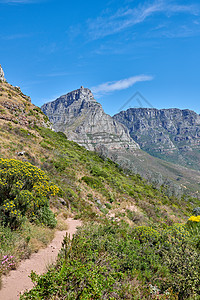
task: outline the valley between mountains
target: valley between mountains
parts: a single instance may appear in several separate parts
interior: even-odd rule
[[[112,117],[106,114],[89,89],[82,87],[40,107],[35,106],[19,87],[15,87],[6,82],[2,68],[0,70],[0,217],[0,277],[8,275],[11,270],[19,268],[21,261],[31,259],[31,254],[47,247],[53,239],[56,231],[66,230],[66,220],[71,217],[82,224],[72,239],[65,237],[57,259],[42,276],[32,271],[30,275],[34,285],[30,291],[25,291],[19,299],[137,299],[180,299],[200,299],[200,207],[199,132],[200,116],[194,112],[187,110],[130,109]]]

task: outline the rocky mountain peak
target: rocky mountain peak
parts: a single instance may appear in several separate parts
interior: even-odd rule
[[[74,92],[78,93],[80,97],[83,97],[89,100],[95,100],[93,95],[90,89],[86,88],[85,89],[82,85],[80,88],[80,89],[75,90]]]
[[[0,80],[2,81],[6,81],[5,77],[4,76],[4,72],[0,64]]]
[[[92,93],[90,89],[86,88],[85,89],[82,85],[80,88],[68,93],[67,94],[60,97],[60,99],[64,100],[65,103],[69,105],[70,105],[75,101],[83,101],[84,99],[85,103],[87,101],[94,101],[96,102]]]
[[[64,132],[69,139],[74,141],[90,150],[94,150],[104,145],[107,149],[132,149],[130,150],[139,149],[139,145],[132,140],[130,136],[127,128],[113,119],[113,118],[105,113],[100,103],[96,102],[92,93],[88,88],[81,86],[80,89],[75,90],[64,95],[52,102],[44,104],[41,108],[43,112],[47,115],[52,123],[55,130]]]
[[[82,85],[80,88],[80,89],[75,90],[67,94],[68,97],[73,99],[74,100],[78,100],[93,101],[97,101],[94,98],[94,97],[90,89],[86,88],[85,89]]]

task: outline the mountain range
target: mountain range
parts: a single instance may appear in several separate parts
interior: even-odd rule
[[[89,150],[97,151],[101,156],[109,158],[117,163],[123,168],[129,169],[136,173],[138,173],[157,186],[170,186],[170,193],[178,195],[189,188],[197,196],[199,191],[200,175],[200,116],[194,112],[189,110],[171,109],[165,109],[161,110],[145,108],[133,109],[121,112],[113,117],[105,113],[101,105],[95,100],[91,91],[86,88],[82,87],[66,94],[51,102],[45,104],[40,108],[48,117],[53,126],[54,130],[64,132],[69,140],[74,141]]]

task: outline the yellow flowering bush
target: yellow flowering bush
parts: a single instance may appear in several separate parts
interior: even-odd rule
[[[16,228],[17,227],[21,224],[22,220],[22,216],[20,211],[17,208],[14,202],[12,201],[5,201],[5,202],[2,207],[2,209],[1,209],[4,214],[4,219],[10,221],[8,222],[12,224],[12,228]]]
[[[174,225],[166,227],[164,231],[163,229],[162,235],[169,238],[170,236],[171,241],[176,240],[181,240],[181,241],[190,237],[190,235],[185,225],[186,224],[174,224]]]
[[[161,244],[162,244],[163,249],[168,249],[174,245],[177,244],[182,243],[186,241],[190,238],[190,234],[185,224],[175,224],[171,226],[167,226],[166,228],[154,228],[150,226],[139,226],[133,229],[132,231],[132,235],[136,237],[140,242],[142,244],[150,243],[150,244],[155,246]]]
[[[18,160],[12,159],[4,159],[0,158],[0,210],[2,213],[0,217],[0,221],[11,226],[16,227],[16,226],[22,218],[24,216],[28,217],[31,220],[37,220],[36,216],[39,215],[42,222],[41,212],[44,206],[49,210],[49,197],[57,195],[60,191],[58,187],[50,182],[45,172],[27,162],[23,162]]]
[[[195,245],[196,248],[200,250],[200,215],[192,215],[188,220],[186,224],[187,227],[191,234],[191,241],[193,245]],[[198,208],[197,208],[198,210],[200,209]],[[193,212],[194,214],[194,211]]]
[[[200,215],[192,215],[188,220],[186,224],[186,225],[191,233],[193,238],[192,240],[196,247],[200,249]]]
[[[196,222],[200,222],[200,215],[196,216],[192,216],[187,220],[189,221]]]
[[[156,243],[159,239],[160,237],[160,233],[155,229],[149,226],[139,226],[133,229],[133,233],[138,239],[141,243],[143,243],[151,241],[152,243]]]

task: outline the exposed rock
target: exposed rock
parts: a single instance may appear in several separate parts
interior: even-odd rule
[[[13,122],[13,123],[28,127],[36,125],[44,127],[51,128],[51,125],[48,119],[42,112],[39,108],[32,104],[29,96],[24,95],[21,91],[19,87],[15,87],[11,85],[5,81],[2,81],[0,87],[0,120],[3,120]]]
[[[17,155],[19,156],[23,156],[25,153],[25,151],[20,151],[22,152],[18,152]]]
[[[174,109],[161,109],[161,110],[149,108],[131,108],[126,111],[122,111],[114,116],[114,119],[125,125],[129,130],[131,136],[140,146],[144,150],[150,154],[164,159],[200,170],[200,115],[192,111],[185,109],[186,110]]]
[[[2,68],[0,64],[0,80],[2,81],[6,81],[5,76],[4,78],[4,73]]]
[[[101,201],[98,199],[97,198],[97,202],[96,200],[97,204],[102,205]]]
[[[66,201],[62,198],[59,197],[58,199],[62,205],[66,206],[67,205]]]
[[[138,144],[133,141],[129,134],[127,128],[115,120],[104,112],[101,105],[94,99],[92,92],[88,89],[81,86],[81,88],[60,97],[54,101],[43,105],[41,108],[43,112],[47,115],[55,130],[64,132],[70,141],[72,140],[85,147],[89,150],[95,150],[102,145],[111,150],[128,149],[131,151],[139,148]]]

